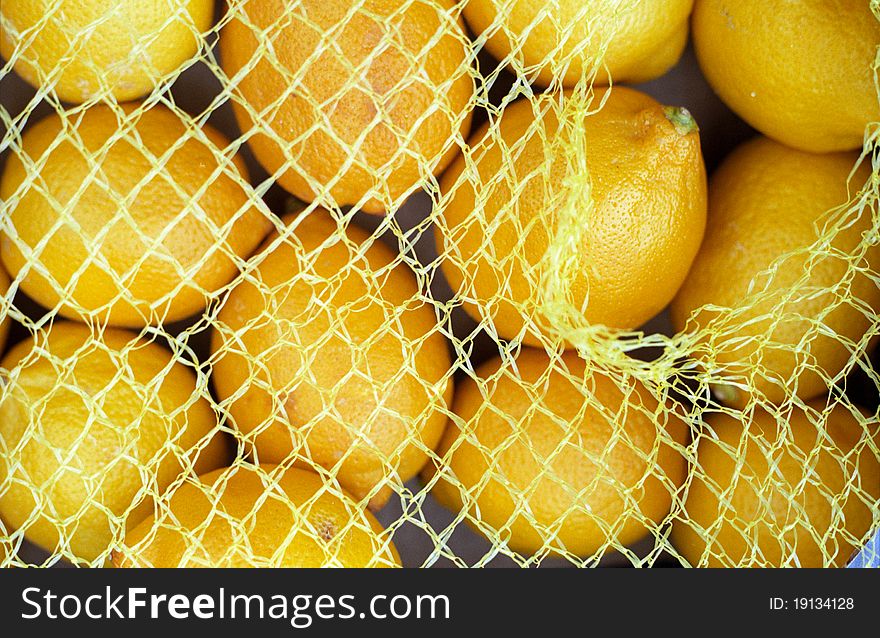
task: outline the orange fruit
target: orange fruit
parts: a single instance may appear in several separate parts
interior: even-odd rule
[[[876,450],[880,442],[880,430],[862,425],[845,406],[838,404],[829,410],[824,399],[809,403],[808,412],[798,407],[777,417],[758,409],[747,422],[720,412],[707,417],[707,430],[698,440],[696,463],[689,478],[683,511],[672,527],[671,542],[685,560],[693,566],[780,567],[842,567],[869,536],[872,527],[877,527],[876,508],[880,493],[880,463]]]
[[[880,102],[875,84],[874,66],[880,35],[880,23],[865,0],[804,0],[797,2],[754,0],[697,0],[694,7],[693,28],[695,50],[704,75],[723,101],[741,117],[759,131],[789,146],[812,152],[844,151],[861,148],[868,123],[880,121]]]
[[[0,516],[14,529],[21,529],[30,541],[76,562],[94,562],[105,553],[113,540],[149,513],[153,499],[183,472],[204,472],[224,464],[227,450],[224,440],[213,436],[217,421],[209,404],[197,388],[195,375],[164,348],[123,330],[107,329],[96,335],[86,326],[57,321],[47,332],[13,347],[2,361],[3,387],[0,397],[0,494]]]
[[[7,292],[11,283],[8,276],[0,263],[0,306],[3,310],[0,314],[3,317],[0,320],[0,353],[3,352],[9,330],[9,321],[8,313],[11,306],[11,300],[5,301],[2,299]]]
[[[701,348],[692,355],[713,370],[722,370],[731,378],[715,386],[720,399],[731,405],[743,408],[753,394],[777,404],[794,394],[805,400],[823,393],[857,353],[867,347],[865,335],[880,309],[880,290],[869,274],[880,270],[880,248],[864,239],[872,227],[872,205],[857,206],[844,215],[824,216],[830,210],[855,201],[855,194],[869,179],[870,169],[866,162],[849,178],[858,156],[854,153],[816,155],[792,149],[760,136],[736,148],[712,177],[709,196],[709,218],[705,241],[687,279],[671,306],[671,321],[676,330],[706,331],[701,342],[710,344],[707,352]],[[772,276],[765,273],[773,266]]]
[[[202,34],[212,27],[214,0],[13,0],[3,3],[1,13],[0,52],[23,78],[37,88],[48,86],[64,101],[80,103],[96,99],[133,100],[150,92],[158,83],[175,76],[198,51],[202,43]]]
[[[499,337],[541,346],[543,336],[567,336],[554,315],[552,294],[562,294],[572,307],[576,324],[591,323],[626,329],[636,328],[662,310],[676,293],[686,275],[702,239],[706,210],[705,172],[696,125],[686,110],[665,108],[644,93],[616,86],[600,111],[561,126],[551,95],[515,102],[504,110],[494,127],[484,126],[470,142],[474,172],[462,156],[443,177],[441,187],[445,198],[436,240],[444,274],[474,319],[490,318]],[[567,152],[571,148],[583,149],[586,167],[568,165]],[[561,270],[559,262],[568,259],[574,264],[550,286],[545,277]],[[567,199],[574,205],[573,220],[563,214]],[[574,189],[572,181],[589,179],[589,188]],[[596,96],[597,105],[605,91]]]
[[[616,82],[643,82],[661,76],[677,62],[684,50],[688,35],[688,20],[694,0],[592,0],[559,0],[549,3],[539,0],[465,0],[464,15],[473,31],[486,39],[486,49],[501,61],[516,60],[516,68],[523,67],[527,76],[545,86],[557,79],[570,88],[595,70],[597,83],[606,84],[612,79]]]
[[[268,238],[253,270],[232,289],[219,314],[212,340],[213,379],[218,395],[260,463],[277,463],[294,458],[303,467],[321,466],[332,472],[346,490],[378,509],[389,499],[392,488],[417,474],[441,436],[445,421],[444,409],[451,399],[450,356],[433,310],[421,297],[416,279],[394,252],[352,225],[344,226],[322,209],[298,219],[287,217],[284,222],[296,227],[286,230],[283,239]]]
[[[96,106],[79,113],[52,114],[25,132],[20,151],[10,156],[0,181],[0,196],[6,204],[8,217],[0,243],[0,256],[11,274],[21,277],[20,287],[35,300],[69,318],[95,319],[129,327],[180,320],[201,310],[238,271],[236,260],[248,256],[263,239],[271,226],[249,185],[243,160],[229,155],[227,140],[210,126],[197,127],[164,106],[129,105],[118,107]]]
[[[331,207],[351,205],[377,215],[398,207],[406,196],[448,165],[458,148],[457,139],[468,132],[474,84],[469,65],[469,43],[451,0],[425,0],[403,4],[390,0],[362,0],[355,5],[344,0],[302,0],[293,6],[284,0],[251,0],[234,6],[220,39],[223,69],[230,80],[236,116],[258,160],[284,188],[301,199]]]
[[[202,475],[197,482],[187,481],[166,496],[158,516],[148,518],[128,533],[122,548],[113,552],[113,564],[118,567],[390,567],[401,566],[395,546],[373,515],[362,509],[344,492],[326,483],[314,472],[268,466],[258,467],[239,465]]]
[[[686,437],[686,424],[661,406],[644,385],[631,379],[620,384],[606,374],[592,369],[573,351],[549,358],[544,351],[523,348],[513,362],[490,360],[457,387],[453,410],[458,418],[451,420],[436,455],[440,462],[426,466],[423,477],[440,503],[456,511],[467,510],[468,522],[477,530],[522,554],[553,553],[587,557],[633,543],[651,532],[655,532],[670,512],[673,496],[685,480],[686,462],[678,448]]]

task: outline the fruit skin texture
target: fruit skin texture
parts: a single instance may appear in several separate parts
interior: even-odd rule
[[[463,430],[451,420],[436,455],[443,463],[427,465],[422,476],[428,485],[436,473],[440,476],[432,492],[439,502],[457,512],[467,506],[471,526],[492,538],[505,540],[509,548],[524,555],[545,551],[588,557],[604,550],[607,542],[616,546],[633,544],[662,522],[671,509],[672,496],[685,481],[686,461],[670,443],[684,444],[687,426],[671,412],[662,412],[644,385],[630,381],[626,396],[609,376],[588,370],[584,361],[571,351],[561,355],[561,362],[552,363],[544,351],[524,348],[517,357],[514,368],[494,358],[478,368],[476,376],[485,381],[485,395],[470,377],[457,388],[453,410],[463,423]],[[461,501],[464,493],[470,494],[466,505]],[[646,519],[658,524],[646,527]]]
[[[571,140],[586,145],[586,161],[592,186],[592,211],[585,192],[582,210],[578,211],[584,233],[576,274],[567,281],[569,300],[582,314],[582,321],[622,329],[636,328],[662,310],[676,294],[702,241],[706,210],[706,179],[698,133],[687,112],[675,111],[694,127],[693,131],[681,134],[658,103],[644,93],[616,86],[602,109],[584,120],[586,140]],[[449,200],[442,210],[443,224],[438,226],[436,239],[445,277],[465,302],[465,310],[478,320],[488,315],[502,339],[515,339],[527,324],[523,342],[540,347],[543,335],[554,335],[556,328],[546,308],[541,285],[542,262],[560,218],[551,195],[565,189],[568,168],[563,152],[545,146],[541,138],[560,139],[558,118],[550,108],[532,131],[528,131],[549,99],[542,96],[534,106],[524,99],[506,108],[500,119],[500,131],[488,136],[486,127],[475,134],[470,144],[480,177],[472,176],[460,157],[443,177],[440,188]],[[540,169],[548,155],[554,158],[546,185]]]
[[[212,25],[214,0],[14,0],[3,3],[2,16],[19,34],[0,27],[0,53],[8,60],[16,56],[14,69],[35,88],[52,81],[53,91],[64,101],[78,103],[98,98],[113,98],[120,102],[134,100],[150,92],[159,81],[170,76],[197,53],[202,41],[194,33],[205,33]]]
[[[446,406],[451,402],[450,356],[432,308],[419,299],[418,286],[413,275],[383,243],[370,243],[370,235],[350,224],[346,230],[325,211],[318,209],[295,221],[299,225],[284,242],[270,249],[274,236],[266,241],[256,269],[231,291],[220,312],[212,338],[213,380],[218,394],[247,442],[255,447],[257,463],[279,463],[292,457],[303,467],[322,466],[331,471],[344,488],[360,500],[368,496],[370,507],[379,508],[391,497],[391,484],[401,484],[418,473],[443,432]]]
[[[872,526],[871,504],[880,500],[880,462],[869,446],[869,437],[880,446],[880,430],[869,434],[844,405],[836,405],[819,428],[801,408],[793,408],[786,426],[780,427],[772,415],[760,409],[747,424],[725,413],[715,413],[706,420],[710,430],[698,441],[697,464],[690,475],[683,512],[673,523],[671,539],[676,549],[691,565],[705,567],[844,567],[853,551],[861,547]],[[808,403],[813,410],[826,411],[825,398]]]
[[[0,354],[3,353],[8,335],[10,321],[7,315],[4,319],[0,320]],[[0,296],[4,296],[7,292],[11,283],[9,278],[2,266],[0,263]]]
[[[760,132],[794,148],[814,152],[850,151],[862,146],[865,129],[869,122],[880,120],[880,107],[872,69],[880,36],[880,24],[865,0],[803,0],[799,2],[776,0],[696,0],[693,17],[693,31],[695,50],[704,75],[723,101],[741,117]]]
[[[709,197],[709,216],[706,238],[687,279],[670,307],[671,322],[677,331],[684,331],[691,312],[699,311],[691,327],[699,331],[714,321],[723,321],[713,336],[714,359],[707,367],[723,366],[727,372],[746,377],[753,394],[760,393],[771,403],[780,403],[793,393],[805,400],[827,391],[827,381],[813,370],[820,369],[831,379],[840,372],[853,355],[840,339],[859,341],[871,325],[870,313],[849,303],[841,303],[843,292],[831,290],[848,278],[849,258],[858,267],[874,273],[880,270],[880,246],[869,247],[864,260],[853,257],[872,223],[870,207],[863,209],[849,227],[840,231],[831,243],[809,263],[808,256],[795,255],[782,262],[771,281],[759,274],[784,254],[806,248],[818,240],[824,213],[847,202],[847,178],[857,159],[857,153],[815,155],[791,149],[760,136],[736,148],[712,176]],[[865,273],[853,272],[850,291],[852,296],[876,313],[880,308],[880,291]],[[742,408],[750,395],[728,384],[718,394],[727,404]],[[871,168],[865,162],[849,184],[853,196],[869,177]],[[747,299],[752,281],[756,293],[768,284],[770,295],[757,302]],[[699,308],[707,303],[735,310],[725,318],[719,311]],[[809,330],[816,331],[815,321],[821,321],[820,332],[807,342],[802,341]],[[813,367],[796,373],[797,362],[807,362]],[[784,302],[793,287],[797,292]]]
[[[272,225],[254,203],[243,160],[224,158],[228,141],[208,124],[201,128],[208,142],[198,139],[194,128],[165,106],[155,106],[138,113],[139,104],[122,105],[125,118],[121,123],[111,107],[95,106],[81,114],[52,114],[25,132],[21,153],[11,155],[0,181],[0,195],[9,214],[0,241],[0,256],[11,274],[23,273],[21,289],[43,305],[71,319],[95,319],[125,328],[180,320],[199,311],[239,270],[230,255],[246,257],[258,246]]]
[[[439,175],[458,151],[457,136],[467,134],[471,118],[470,103],[475,89],[467,59],[469,44],[460,21],[452,17],[453,0],[426,0],[402,5],[396,0],[362,0],[354,13],[351,2],[340,0],[303,0],[291,8],[282,0],[251,0],[240,9],[247,19],[237,16],[224,28],[220,41],[223,69],[231,81],[236,116],[258,160],[272,174],[279,172],[277,182],[300,199],[311,202],[317,200],[326,207],[357,205],[367,213],[380,214],[398,205],[431,173]],[[270,38],[275,56],[265,54],[266,43],[258,40],[248,23],[267,32],[261,38]],[[233,77],[247,65],[256,64],[240,78]]]
[[[152,509],[152,500],[195,460],[194,471],[207,472],[227,462],[228,452],[225,440],[211,434],[218,423],[207,401],[197,393],[194,374],[159,345],[142,341],[125,330],[107,329],[97,338],[87,326],[58,321],[50,328],[47,336],[17,344],[4,358],[0,366],[8,371],[8,383],[0,399],[0,485],[5,486],[0,495],[0,515],[13,529],[22,528],[29,541],[78,561],[93,561],[107,549],[115,535],[139,522]]]
[[[684,50],[688,35],[688,20],[694,0],[657,0],[618,2],[607,0],[561,0],[552,6],[543,0],[465,0],[464,14],[468,24],[477,35],[487,32],[486,48],[497,59],[504,60],[513,53],[522,65],[538,67],[535,81],[546,87],[557,76],[566,87],[572,87],[590,72],[597,58],[601,57],[596,79],[597,84],[609,84],[609,77],[616,82],[644,82],[661,76],[677,62]],[[563,45],[560,26],[574,29]],[[566,68],[553,69],[567,61]],[[535,24],[537,17],[543,14],[544,18]],[[553,51],[562,43],[561,51]]]
[[[255,467],[239,465],[231,469],[220,469],[200,477],[200,483],[186,482],[167,497],[161,518],[150,517],[127,534],[123,549],[112,554],[115,567],[327,567],[400,567],[400,559],[393,543],[386,538],[382,526],[369,511],[363,510],[347,494],[327,483],[316,473],[296,468],[281,471],[275,466]]]

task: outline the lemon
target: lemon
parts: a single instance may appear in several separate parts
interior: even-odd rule
[[[540,0],[466,0],[463,11],[468,23],[477,34],[487,38],[486,47],[497,59],[506,61],[511,58],[539,83],[546,86],[556,78],[569,88],[595,70],[597,84],[608,84],[610,80],[617,82],[644,82],[662,75],[679,60],[687,40],[692,0],[555,0],[551,3]]]
[[[452,390],[449,352],[432,307],[423,300],[415,276],[385,244],[371,241],[369,234],[318,209],[301,218],[286,217],[286,240],[270,237],[255,260],[257,266],[230,291],[218,316],[212,340],[213,380],[222,404],[260,463],[281,463],[291,458],[308,468],[315,464],[333,472],[343,487],[358,499],[367,499],[373,508],[380,508],[400,485],[417,474],[442,434]]]
[[[0,486],[0,517],[14,529],[22,529],[27,539],[54,553],[78,562],[91,562],[104,555],[113,541],[147,515],[154,499],[182,472],[205,472],[224,463],[228,452],[222,439],[214,436],[217,420],[208,402],[197,390],[194,373],[158,344],[147,342],[126,331],[111,328],[97,335],[84,325],[56,322],[47,332],[15,346],[3,359],[0,372],[4,381],[0,395]]]
[[[13,60],[15,70],[36,88],[49,87],[65,102],[85,102],[96,98],[113,99],[121,102],[136,99],[150,92],[160,82],[175,75],[198,51],[203,41],[202,34],[210,28],[214,9],[214,0],[9,0],[1,8],[0,53],[8,60]]]
[[[827,152],[861,148],[868,123],[880,121],[880,110],[873,68],[880,39],[880,22],[866,0],[801,0],[797,2],[756,0],[697,0],[694,7],[693,28],[695,50],[704,75],[723,101],[747,122],[762,133],[792,147],[811,152]]]
[[[606,374],[589,369],[586,362],[572,351],[552,359],[543,351],[525,347],[512,363],[496,358],[478,367],[475,380],[468,378],[457,388],[453,409],[457,418],[451,421],[437,451],[438,462],[428,465],[422,475],[440,503],[456,511],[466,510],[469,524],[489,538],[503,541],[511,550],[524,554],[548,553],[585,558],[635,541],[657,531],[669,514],[675,494],[684,481],[687,465],[679,447],[684,442],[687,428],[679,418],[659,404],[643,384],[630,380],[619,383]]]
[[[671,539],[675,547],[692,566],[780,567],[842,567],[869,536],[871,528],[877,525],[877,504],[880,499],[880,464],[876,451],[880,438],[880,430],[863,426],[843,404],[827,410],[825,398],[810,402],[806,411],[798,407],[778,418],[760,409],[752,417],[741,421],[728,414],[714,414],[707,418],[707,430],[698,440],[696,463],[689,478],[683,512],[674,522]]]
[[[395,547],[373,515],[357,506],[347,494],[325,482],[314,472],[268,465],[260,468],[239,465],[202,475],[198,481],[185,483],[164,499],[159,517],[149,517],[127,534],[123,547],[113,553],[113,564],[120,567],[392,567],[401,565]]]
[[[880,271],[880,247],[864,241],[873,224],[871,207],[856,208],[825,245],[810,249],[822,238],[829,211],[849,204],[870,177],[870,167],[864,163],[849,178],[858,158],[856,153],[813,154],[793,149],[760,136],[736,148],[712,176],[709,193],[709,216],[705,240],[688,276],[669,309],[675,330],[693,330],[708,347],[693,354],[707,369],[720,370],[733,378],[716,386],[719,399],[741,408],[755,395],[777,404],[794,394],[805,400],[826,392],[857,351],[868,347],[863,337],[880,309],[880,290],[868,273]],[[779,259],[770,276],[764,274]]]
[[[21,288],[41,304],[71,319],[95,319],[126,328],[181,320],[201,310],[238,272],[237,259],[248,258],[272,226],[249,185],[243,159],[227,155],[228,139],[207,124],[198,129],[179,114],[162,105],[129,104],[122,107],[94,106],[82,112],[52,114],[25,131],[20,152],[9,158],[0,182],[0,197],[8,204],[0,254],[9,272],[21,277]]]

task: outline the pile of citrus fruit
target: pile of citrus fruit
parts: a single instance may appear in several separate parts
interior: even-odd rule
[[[841,566],[880,525],[880,436],[875,405],[856,407],[846,385],[855,372],[880,389],[869,354],[880,331],[880,182],[876,165],[880,107],[876,85],[880,19],[865,1],[521,0],[238,0],[217,8],[212,0],[13,0],[0,8],[2,76],[19,76],[36,91],[29,105],[5,121],[0,196],[0,557],[0,563],[26,564],[35,544],[57,559],[90,566],[395,566],[412,563],[399,531],[410,521],[432,537],[432,563],[462,520],[491,543],[486,551],[538,561],[550,556],[588,565],[616,551],[639,565],[667,559],[692,566]],[[632,84],[658,79],[678,64],[691,36],[698,65],[717,97],[755,131],[708,176],[702,150],[715,144],[686,107],[664,105]],[[200,67],[220,82],[204,113],[186,112],[175,99]],[[410,228],[397,215],[416,192],[427,193],[432,209]],[[428,495],[450,511],[451,526],[431,521]],[[277,185],[293,198],[282,212],[266,196]],[[670,334],[651,334],[643,326],[662,314]],[[391,500],[405,507],[397,519],[384,513]]]

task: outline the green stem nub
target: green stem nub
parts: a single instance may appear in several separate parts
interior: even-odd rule
[[[729,385],[721,384],[711,384],[710,387],[712,393],[716,399],[724,405],[733,405],[737,399],[739,394],[737,389]]]
[[[689,110],[683,107],[664,106],[663,110],[666,117],[673,125],[678,133],[683,136],[693,133],[698,132],[699,128],[695,120]]]

